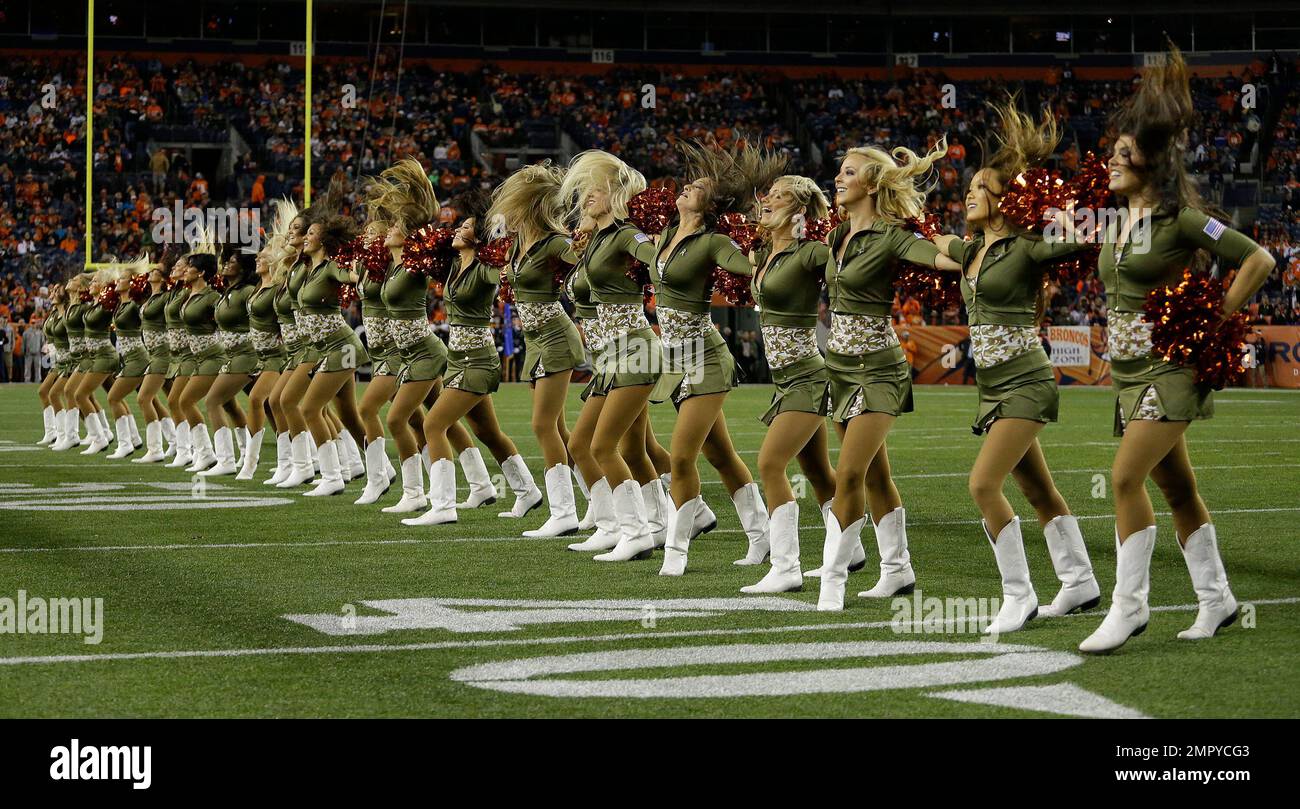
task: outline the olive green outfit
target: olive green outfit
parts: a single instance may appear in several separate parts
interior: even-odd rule
[[[595,310],[594,328],[589,327],[592,342],[599,345],[592,353],[593,378],[584,393],[584,398],[592,395],[603,396],[615,388],[659,384],[663,375],[663,352],[660,340],[645,317],[643,288],[628,272],[636,261],[649,264],[654,260],[655,248],[652,240],[631,224],[617,220],[592,234],[578,262],[579,273],[574,277],[574,295],[585,295],[589,307]]]
[[[996,330],[984,327],[1011,327],[1004,332],[1024,337],[1005,350],[994,351],[996,362],[985,366],[978,351],[975,357],[979,405],[972,431],[982,435],[999,418],[1016,418],[1046,423],[1058,420],[1059,391],[1051,362],[1036,334],[1039,326],[1036,307],[1046,263],[1090,247],[1086,242],[1054,243],[1019,235],[998,239],[987,249],[973,284],[970,277],[973,263],[986,242],[982,233],[970,241],[951,240],[946,253],[963,267],[959,284],[964,299],[974,348],[978,330],[995,335]]]
[[[896,416],[913,410],[911,371],[902,347],[890,330],[888,345],[860,351],[838,350],[835,319],[873,318],[889,320],[894,296],[893,280],[899,263],[905,261],[933,268],[938,249],[932,244],[899,227],[878,219],[868,227],[850,236],[850,222],[841,223],[828,234],[827,242],[830,249],[825,275],[832,316],[832,340],[826,358],[830,418],[839,424],[863,413],[878,412]],[[846,238],[848,242],[841,259],[837,258]]]
[[[84,370],[91,373],[116,373],[119,367],[118,355],[110,340],[110,330],[113,320],[114,311],[106,309],[97,302],[87,305],[83,320],[85,336],[89,343]]]
[[[403,265],[397,264],[388,274],[381,291],[381,299],[390,319],[389,327],[392,333],[397,366],[398,383],[431,381],[443,376],[447,369],[448,353],[446,346],[433,332],[428,319],[428,278],[424,275],[407,271]]]
[[[575,263],[568,239],[560,234],[552,233],[541,237],[525,252],[520,249],[520,242],[516,240],[507,256],[508,278],[513,290],[517,310],[523,324],[525,344],[525,361],[521,372],[523,377],[533,381],[544,376],[570,371],[583,363],[584,356],[581,338],[574,323],[564,312],[560,304],[561,285],[555,280],[560,271],[566,272]]]
[[[65,376],[69,373],[72,366],[65,314],[52,310],[42,325],[42,330],[48,343],[55,347],[55,356],[51,372],[60,376]]]
[[[69,367],[69,372],[83,372],[89,369],[90,363],[86,350],[84,318],[89,306],[93,304],[78,300],[67,308],[65,316],[66,331],[70,342],[70,355],[71,363]]]
[[[297,328],[294,296],[286,282],[277,287],[274,293],[274,307],[276,323],[281,339],[284,356],[282,366],[277,369],[266,366],[264,370],[277,370],[288,373],[294,370],[299,363],[298,358],[302,351],[304,343]]]
[[[757,253],[758,268],[751,282],[751,293],[758,308],[765,347],[775,390],[769,408],[759,419],[769,426],[781,412],[803,412],[824,416],[827,411],[826,390],[828,379],[824,358],[816,347],[816,330],[821,284],[816,277],[829,259],[829,248],[819,240],[794,241],[773,256],[767,248]],[[789,362],[782,355],[777,334],[790,336],[799,342],[788,349]]]
[[[264,371],[278,373],[284,371],[288,360],[285,342],[282,338],[278,305],[282,286],[260,286],[251,293],[247,300],[247,310],[251,336],[257,357],[257,366],[254,373],[260,373]],[[292,321],[292,310],[288,314],[288,318]]]
[[[250,284],[243,284],[223,291],[213,313],[218,327],[218,335],[223,349],[224,361],[218,371],[222,374],[254,374],[258,368],[259,358],[252,341],[248,308],[248,302],[256,288]]]
[[[597,306],[591,297],[591,290],[586,272],[585,263],[580,262],[568,279],[568,295],[574,306],[574,317],[583,324],[582,333],[591,362],[592,376],[580,396],[584,402],[592,393],[603,367],[605,342],[600,336]]]
[[[390,315],[382,299],[382,290],[388,276],[399,268],[391,261],[384,277],[376,282],[363,267],[357,289],[361,301],[362,319],[366,329],[367,349],[371,362],[372,376],[396,376],[400,368],[400,360],[389,327]]]
[[[1150,249],[1134,253],[1131,234],[1117,258],[1118,226],[1112,226],[1105,235],[1097,268],[1105,287],[1110,321],[1109,332],[1112,382],[1117,394],[1113,434],[1122,436],[1126,422],[1133,420],[1189,421],[1213,417],[1212,388],[1195,382],[1195,368],[1169,363],[1149,353],[1133,356],[1116,356],[1116,320],[1142,311],[1149,292],[1159,286],[1179,284],[1197,249],[1207,250],[1229,267],[1238,267],[1260,248],[1252,239],[1197,210],[1186,206],[1179,213],[1161,212],[1150,217]]]
[[[501,376],[501,360],[496,350],[490,328],[500,277],[497,269],[475,259],[463,269],[455,266],[444,287],[444,300],[451,329],[451,340],[444,382],[445,387],[487,396],[498,389]]]
[[[149,359],[146,374],[166,374],[170,365],[171,353],[167,335],[166,307],[169,297],[166,291],[152,293],[139,307],[140,311],[142,336]]]
[[[313,346],[304,326],[304,320],[301,316],[303,310],[300,303],[300,293],[305,279],[310,272],[310,267],[305,256],[289,270],[286,280],[286,287],[298,339],[296,352],[291,351],[287,369],[292,370],[303,364],[307,364],[315,368],[321,358]]]
[[[328,373],[355,369],[370,361],[365,347],[343,317],[339,307],[339,287],[349,282],[350,273],[337,265],[333,260],[326,260],[310,270],[303,279],[298,293],[299,309],[299,325],[307,331],[305,337],[310,347],[305,355],[317,358],[313,373]]]
[[[736,242],[723,234],[703,229],[688,235],[668,253],[679,227],[674,225],[662,233],[651,267],[651,277],[656,289],[656,313],[660,327],[667,379],[662,389],[656,391],[653,400],[662,401],[657,395],[666,390],[676,407],[689,397],[727,392],[738,383],[735,362],[723,338],[710,319],[713,271],[715,266],[737,275],[752,277],[753,267]]]
[[[121,302],[113,314],[113,325],[116,336],[119,359],[118,377],[126,378],[142,377],[148,372],[150,357],[143,341],[141,307],[135,300],[127,299]]]
[[[215,289],[208,287],[198,292],[192,292],[186,299],[182,307],[181,315],[193,355],[193,370],[190,376],[214,376],[219,374],[224,361],[224,352],[218,337],[214,311],[221,296]]]
[[[170,351],[169,365],[166,374],[167,379],[190,376],[194,373],[195,365],[193,353],[190,348],[182,314],[182,310],[189,293],[188,288],[182,285],[174,288],[167,295],[164,310],[168,333],[168,343]]]

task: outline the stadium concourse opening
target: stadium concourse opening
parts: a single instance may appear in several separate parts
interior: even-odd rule
[[[1152,2],[1120,11],[1005,0],[994,2],[640,2],[373,0],[0,0],[0,460],[0,715],[34,717],[1188,718],[1300,717],[1300,608],[1295,542],[1300,401],[1300,29],[1283,3]],[[1056,240],[1060,211],[1096,213],[1114,225]],[[1157,742],[1106,738],[1106,755],[1134,759]],[[116,740],[81,734],[58,745],[102,754]],[[1204,737],[1197,758],[1240,747],[1234,739]],[[1250,774],[1254,760],[1203,767]]]

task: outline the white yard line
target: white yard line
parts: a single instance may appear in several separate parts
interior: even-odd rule
[[[402,644],[372,644],[294,647],[272,647],[216,650],[195,650],[92,654],[0,657],[0,665],[21,665],[194,658],[224,658],[283,655],[376,653],[422,651],[429,650],[613,642],[654,639],[731,636],[855,629],[889,629],[894,625],[892,621],[871,621],[867,622],[828,622],[820,624],[792,626],[625,633],[582,636],[567,636],[520,639],[511,638]],[[1241,603],[1257,605],[1287,605],[1300,603],[1300,596],[1274,599],[1262,599]],[[1198,604],[1151,606],[1152,612],[1190,612],[1198,609]],[[1096,613],[1074,613],[1065,618],[1098,617]],[[997,646],[991,643],[988,650],[996,652]]]

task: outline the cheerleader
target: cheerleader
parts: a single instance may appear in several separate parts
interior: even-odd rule
[[[84,352],[84,311],[89,292],[84,289],[84,275],[78,274],[69,279],[63,289],[63,304],[59,328],[63,333],[68,345],[65,355],[61,357],[62,370],[60,376],[60,385],[56,390],[62,395],[66,408],[64,416],[62,436],[49,447],[55,451],[65,451],[80,444],[80,409],[75,395],[80,378],[80,366]]]
[[[1276,263],[1268,251],[1229,226],[1198,196],[1194,179],[1186,173],[1186,134],[1195,119],[1186,63],[1173,45],[1166,65],[1148,68],[1136,92],[1110,122],[1114,143],[1108,163],[1111,189],[1127,209],[1127,217],[1105,231],[1098,267],[1107,294],[1111,374],[1117,394],[1115,432],[1122,437],[1111,469],[1116,515],[1117,571],[1110,609],[1100,627],[1079,645],[1081,652],[1111,652],[1147,626],[1150,561],[1156,535],[1154,512],[1144,484],[1149,477],[1157,484],[1172,512],[1175,529],[1200,607],[1193,625],[1177,635],[1182,639],[1206,639],[1235,620],[1238,610],[1218,551],[1216,529],[1199,494],[1184,435],[1191,421],[1212,417],[1212,391],[1196,382],[1195,369],[1167,362],[1152,353],[1152,323],[1143,316],[1143,305],[1153,288],[1180,283],[1185,268],[1203,269],[1209,253],[1219,260],[1223,269],[1240,268],[1223,298],[1223,319],[1240,310],[1263,284]]]
[[[885,439],[898,415],[912,410],[911,371],[890,319],[894,295],[893,278],[897,262],[906,261],[927,267],[956,267],[956,263],[940,255],[932,243],[901,228],[905,221],[922,217],[925,192],[915,185],[947,151],[943,139],[924,157],[900,146],[890,153],[871,147],[851,148],[844,157],[836,181],[836,205],[847,219],[830,232],[827,241],[831,255],[824,270],[832,317],[826,360],[830,416],[841,438],[832,510],[827,519],[818,610],[842,611],[848,567],[862,551],[860,538],[868,505],[881,553],[881,582],[860,597],[888,597],[916,583],[906,542],[905,511],[891,476]]]
[[[113,317],[113,324],[116,337],[116,348],[120,358],[119,368],[108,394],[109,407],[115,419],[117,447],[108,457],[113,460],[130,456],[143,442],[139,440],[138,429],[125,398],[139,388],[149,365],[149,355],[142,338],[142,320],[140,304],[148,295],[147,277],[148,267],[148,256],[141,256],[136,262],[116,268],[112,272],[114,286],[113,293],[118,301]]]
[[[170,352],[166,316],[166,306],[169,300],[168,273],[175,255],[165,250],[159,265],[151,265],[147,271],[147,297],[138,303],[141,323],[141,334],[148,359],[137,394],[137,400],[145,420],[145,442],[146,454],[139,458],[133,459],[132,463],[158,463],[168,458],[168,450],[164,450],[164,441],[171,446],[170,452],[175,452],[175,425],[158,396],[165,383],[170,362]]]
[[[185,326],[182,311],[190,291],[186,279],[188,272],[188,255],[181,255],[171,269],[169,279],[171,290],[164,306],[164,319],[167,329],[167,341],[169,349],[169,361],[166,378],[172,382],[167,391],[167,408],[175,420],[175,438],[173,458],[165,467],[172,468],[186,468],[194,461],[191,427],[181,407],[181,401],[195,367],[194,356]]]
[[[41,403],[44,434],[37,444],[43,446],[52,446],[60,440],[65,430],[67,408],[64,402],[63,391],[66,380],[68,343],[64,313],[66,306],[66,293],[62,284],[52,284],[49,290],[50,309],[42,323],[42,332],[50,349],[47,353],[51,360],[51,366],[38,390]]]
[[[85,307],[82,321],[85,353],[81,367],[82,373],[75,389],[74,397],[80,410],[89,414],[86,427],[92,438],[81,455],[92,455],[107,449],[112,438],[112,434],[94,394],[118,369],[118,357],[109,336],[117,303],[115,272],[111,269],[103,269],[94,274],[88,289],[91,300]]]
[[[198,474],[211,477],[237,474],[241,469],[236,463],[235,449],[237,444],[243,456],[247,454],[247,426],[236,426],[234,430],[224,422],[227,408],[243,414],[236,397],[249,383],[258,363],[258,356],[252,341],[248,308],[249,299],[256,290],[256,254],[234,249],[227,257],[220,270],[221,292],[213,312],[217,328],[217,336],[223,352],[223,361],[206,394],[205,406],[214,426],[213,441],[217,464]]]
[[[395,357],[390,317],[381,297],[386,272],[372,273],[359,266],[360,282],[357,287],[367,339],[367,348],[371,362],[371,377],[359,405],[359,413],[364,428],[366,484],[360,496],[353,504],[362,505],[374,503],[389,490],[396,473],[387,457],[384,428],[378,416],[382,407],[392,399],[397,389],[397,372],[400,367]],[[371,205],[370,218],[363,230],[362,238],[365,243],[382,242],[388,230],[388,223],[378,215],[378,211]]]
[[[790,462],[797,459],[822,508],[823,524],[835,490],[835,475],[829,459],[826,422],[826,368],[816,340],[816,323],[824,270],[830,253],[824,242],[806,236],[808,224],[828,217],[828,200],[812,179],[788,174],[775,181],[762,199],[759,222],[765,247],[756,252],[756,271],[750,288],[759,312],[764,346],[776,389],[771,405],[761,419],[768,427],[757,460],[769,511],[771,569],[758,583],[740,588],[745,593],[773,593],[802,590],[803,579],[799,559],[799,506],[785,473]]]
[[[289,223],[296,215],[296,207],[284,200],[276,203],[275,219],[267,242],[257,254],[255,265],[257,285],[248,298],[247,307],[251,338],[257,357],[253,386],[249,391],[248,429],[250,436],[236,480],[253,480],[259,460],[266,423],[266,408],[270,409],[273,427],[276,431],[276,474],[287,473],[289,458],[289,439],[285,419],[274,392],[288,361],[287,339],[293,335],[283,333],[280,309],[285,271],[294,256],[285,239]],[[292,320],[292,310],[288,311],[288,318]]]
[[[751,209],[760,189],[766,189],[780,172],[781,162],[749,148],[729,153],[696,145],[683,145],[682,151],[691,179],[677,198],[678,222],[662,232],[651,267],[664,354],[672,387],[669,396],[679,411],[670,446],[672,498],[677,510],[660,575],[682,575],[685,570],[690,539],[702,502],[696,461],[701,453],[718,472],[730,494],[749,544],[745,556],[733,563],[740,565],[761,565],[769,553],[768,514],[757,485],[734,449],[722,410],[726,395],[736,384],[735,364],[727,346],[710,319],[713,268],[718,267],[737,276],[751,276],[754,268],[735,241],[717,231],[719,217]]]
[[[424,525],[456,522],[454,460],[455,441],[449,441],[449,430],[459,427],[458,422],[463,417],[505,470],[516,459],[522,464],[516,446],[500,428],[491,399],[501,380],[501,362],[489,328],[495,310],[500,272],[477,257],[476,249],[487,242],[486,214],[491,200],[480,192],[472,191],[461,200],[465,215],[450,243],[456,255],[444,286],[443,299],[451,329],[443,387],[423,423],[430,458],[429,511],[419,517],[402,520],[407,525]],[[405,425],[404,410],[396,401],[389,414],[389,425],[396,436]],[[411,281],[392,277],[384,287],[385,300],[398,300],[401,288]],[[524,467],[534,498],[542,496]],[[399,400],[409,383],[403,381]],[[463,466],[466,450],[459,451]],[[528,498],[529,491],[516,495]]]
[[[190,371],[179,401],[180,413],[189,426],[192,461],[185,469],[189,472],[202,472],[219,462],[206,421],[199,405],[211,388],[224,363],[224,353],[217,331],[215,309],[222,296],[213,286],[221,269],[217,255],[205,249],[216,249],[214,244],[187,255],[183,279],[188,290],[180,311],[192,357],[189,361],[190,367],[181,369]],[[213,412],[217,408],[209,408],[209,416],[216,421],[221,418]]]
[[[506,259],[506,277],[513,289],[517,311],[523,324],[526,352],[523,374],[532,384],[532,428],[543,455],[549,511],[548,520],[530,536],[556,536],[576,533],[578,523],[567,446],[569,436],[564,424],[564,407],[573,369],[582,363],[584,355],[580,335],[560,303],[563,280],[574,263],[564,224],[564,206],[561,194],[563,172],[548,163],[521,168],[496,189],[488,216],[491,232],[500,228],[514,238]],[[517,455],[502,470],[514,491],[526,490],[527,469]],[[518,498],[513,510],[501,516],[519,518],[542,503]]]
[[[659,535],[667,542],[667,507],[662,486],[645,451],[646,404],[662,367],[658,338],[646,319],[642,283],[631,268],[654,258],[654,242],[627,221],[629,199],[646,189],[645,177],[610,153],[590,150],[574,158],[565,175],[559,198],[574,207],[576,215],[589,217],[590,233],[581,233],[574,257],[582,269],[597,311],[598,344],[604,347],[593,356],[594,377],[568,443],[570,452],[595,475],[590,494],[598,530],[590,540],[570,546],[576,550],[608,550],[594,558],[605,563],[649,557]],[[547,473],[547,487],[555,482],[566,485],[572,503],[572,484],[567,471],[552,470]],[[571,523],[577,529],[576,513]]]
[[[285,249],[280,264],[284,280],[276,292],[275,303],[277,319],[285,345],[287,361],[272,390],[270,400],[273,413],[277,413],[277,429],[282,430],[277,436],[277,471],[263,483],[285,489],[308,483],[314,475],[312,440],[297,404],[309,383],[313,364],[311,350],[303,330],[298,324],[299,306],[297,297],[305,270],[305,262],[301,255],[312,207],[300,212],[295,211],[292,201],[282,200],[277,210],[277,224],[282,214],[290,219],[284,234]]]
[[[1058,616],[1093,608],[1100,602],[1100,593],[1079,526],[1053,481],[1037,438],[1046,423],[1057,421],[1059,394],[1055,374],[1037,333],[1043,302],[1046,263],[1090,247],[1085,241],[1051,242],[1017,231],[998,210],[1005,188],[1021,173],[1044,162],[1054,151],[1059,140],[1055,119],[1047,112],[1038,125],[1011,102],[995,108],[1001,122],[1000,146],[972,178],[966,197],[966,220],[973,239],[964,241],[952,235],[936,237],[935,244],[963,268],[959,284],[966,306],[980,402],[973,432],[986,435],[969,477],[969,491],[981,512],[984,533],[993,549],[1002,582],[1002,605],[986,631],[992,635],[1019,630],[1036,615]],[[1002,490],[1008,476],[1012,476],[1038,516],[1061,587],[1051,605],[1039,609],[1023,548],[1020,521]]]
[[[299,288],[299,324],[304,331],[316,361],[310,382],[299,404],[303,418],[319,449],[320,481],[304,496],[329,496],[343,491],[345,483],[340,455],[341,431],[326,419],[326,408],[335,399],[350,400],[355,410],[355,372],[357,367],[369,361],[365,348],[338,309],[342,285],[357,283],[357,275],[328,258],[356,236],[356,224],[343,216],[330,216],[311,224],[302,245],[308,268]]]

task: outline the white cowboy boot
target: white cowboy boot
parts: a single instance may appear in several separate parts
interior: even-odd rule
[[[280,488],[293,488],[304,484],[310,481],[314,475],[313,465],[311,455],[311,433],[305,430],[292,437],[290,445],[291,459],[291,467],[288,474],[275,487]]]
[[[337,442],[329,441],[320,447],[319,454],[321,469],[321,476],[319,481],[311,491],[303,492],[303,496],[315,497],[336,495],[345,489]]]
[[[846,528],[841,529],[837,519],[833,513],[827,513],[826,536],[823,548],[823,559],[821,581],[817,609],[821,611],[842,611],[844,607],[844,596],[848,573],[848,566],[853,553],[853,547],[861,544],[860,535],[865,525],[866,517],[861,518],[851,524]]]
[[[275,486],[281,482],[290,474],[292,467],[292,459],[291,438],[288,430],[276,433],[276,463],[272,476],[263,482],[263,485]]]
[[[525,537],[552,537],[573,535],[578,529],[578,522],[571,469],[566,465],[558,464],[546,471],[545,476],[546,491],[550,515],[541,528],[522,532]]]
[[[429,504],[425,495],[423,482],[424,466],[422,457],[418,453],[401,460],[400,464],[402,483],[402,496],[397,504],[380,509],[386,513],[409,513],[421,510]]]
[[[489,474],[480,451],[477,447],[471,447],[462,451],[458,456],[461,468],[469,485],[469,492],[465,501],[456,504],[456,508],[474,509],[482,505],[495,503],[497,496],[497,492]]]
[[[763,594],[802,591],[803,581],[799,561],[799,543],[798,528],[799,510],[797,501],[790,501],[779,506],[772,512],[769,522],[771,568],[758,583],[740,588],[742,593]]]
[[[433,462],[430,468],[429,503],[429,510],[417,517],[403,519],[402,523],[409,526],[424,526],[454,523],[459,519],[455,507],[456,479],[455,465],[450,459],[440,458]]]
[[[79,429],[79,410],[75,407],[61,411],[62,421],[62,433],[50,448],[55,451],[65,451],[79,444],[77,433]]]
[[[873,523],[880,557],[880,578],[872,589],[858,593],[859,597],[874,598],[888,598],[912,593],[915,587],[916,576],[911,566],[906,534],[906,510],[900,506],[889,513],[878,523]]]
[[[1095,578],[1085,544],[1076,519],[1073,515],[1058,515],[1044,527],[1044,534],[1053,566],[1061,587],[1051,604],[1040,607],[1039,617],[1056,617],[1094,608],[1100,603],[1100,588]]]
[[[340,456],[340,464],[346,464],[343,468],[345,480],[349,481],[360,477],[366,474],[366,468],[359,445],[349,431],[345,427],[340,433],[338,440],[342,442]]]
[[[256,433],[248,436],[239,471],[236,476],[236,480],[253,480],[259,460],[265,427]]]
[[[640,486],[633,478],[622,482],[613,492],[615,513],[617,517],[621,535],[618,544],[609,552],[593,557],[599,561],[626,561],[649,558],[653,552],[654,540],[648,523],[646,506]]]
[[[863,569],[866,565],[867,556],[860,540],[851,550],[850,562],[847,569],[850,574]],[[820,512],[824,526],[828,526],[831,512],[832,501],[827,501],[820,506]],[[803,572],[804,578],[819,578],[822,574],[821,567]]]
[[[997,615],[985,630],[985,634],[996,635],[1017,631],[1023,628],[1026,623],[1036,617],[1038,612],[1038,599],[1032,585],[1027,561],[1024,550],[1019,517],[1015,516],[999,533],[995,541],[982,521],[985,534],[993,548],[1002,583],[1002,603]]]
[[[745,566],[762,564],[767,558],[769,553],[768,516],[758,485],[752,482],[737,490],[733,495],[733,500],[742,528],[748,539],[747,551],[744,558],[734,561],[733,564]]]
[[[234,440],[234,433],[231,428],[223,426],[217,430],[213,439],[214,453],[218,461],[210,468],[198,473],[201,477],[211,477],[235,474],[238,470],[236,463]]]
[[[579,468],[576,463],[571,465],[572,475],[578,491],[580,491],[586,504],[584,514],[579,521],[579,530],[590,530],[594,525],[594,517],[591,513],[591,502],[590,487],[583,477]]]
[[[1199,606],[1196,619],[1192,626],[1178,634],[1178,638],[1186,640],[1206,639],[1214,636],[1218,629],[1228,626],[1236,620],[1239,609],[1238,604],[1231,591],[1218,549],[1216,530],[1213,524],[1207,522],[1191,534],[1182,549],[1186,564],[1196,592]]]
[[[138,458],[132,459],[132,463],[157,463],[165,460],[162,425],[160,419],[146,423],[145,437],[146,441],[146,454]]]
[[[129,431],[132,441],[133,447],[138,448],[144,446],[144,442],[141,437],[134,416],[128,414],[128,423]]]
[[[665,547],[672,515],[675,509],[670,511],[671,507],[665,505],[665,497],[659,481],[656,477],[652,482],[640,486],[646,509],[648,526],[654,541],[654,548]]]
[[[613,494],[607,480],[603,477],[590,487],[596,529],[595,533],[583,542],[570,544],[567,549],[580,552],[605,551],[613,549],[619,542],[620,532],[614,509]]]
[[[386,441],[385,437],[379,437],[368,443],[365,450],[365,458],[366,484],[359,498],[354,501],[354,505],[367,505],[375,502],[388,491],[391,485],[387,473],[385,464],[386,456]]]
[[[174,457],[176,450],[176,424],[169,415],[161,420],[163,438],[167,445],[164,454],[165,459]]]
[[[672,522],[672,529],[664,549],[664,559],[658,575],[665,576],[682,576],[687,568],[689,549],[697,514],[703,503],[702,499],[698,496],[686,502],[678,509]]]
[[[192,460],[191,431],[190,425],[185,421],[181,421],[176,427],[176,432],[174,446],[175,452],[171,461],[164,466],[168,468],[181,468],[189,466]]]
[[[528,469],[521,456],[515,454],[501,464],[502,472],[516,499],[511,509],[497,515],[503,518],[520,518],[542,504],[543,496],[535,484]]]
[[[1112,603],[1101,625],[1078,646],[1080,651],[1092,653],[1105,653],[1120,647],[1130,638],[1141,634],[1146,629],[1149,619],[1150,562],[1156,535],[1156,526],[1152,525],[1130,535],[1122,544],[1116,534],[1117,557],[1115,586],[1112,592]]]
[[[189,472],[195,473],[205,470],[218,462],[211,437],[206,424],[202,422],[191,427],[191,438],[193,449],[193,462],[185,469]]]
[[[134,453],[136,446],[131,438],[130,423],[132,419],[128,416],[122,416],[115,420],[117,447],[107,458],[112,459],[124,459]]]
[[[97,413],[92,413],[87,419],[87,433],[90,440],[85,449],[81,451],[80,455],[94,455],[106,449],[112,441],[111,432],[104,427]]]
[[[41,446],[45,446],[52,443],[56,440],[55,427],[55,411],[53,406],[46,405],[42,411],[42,419],[44,431],[42,437],[36,443]]]

